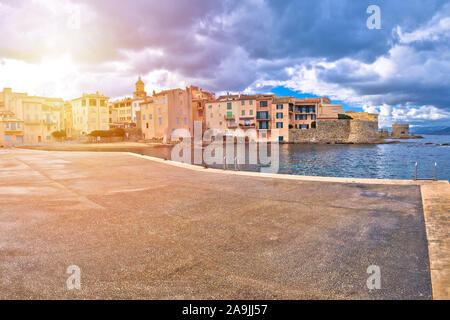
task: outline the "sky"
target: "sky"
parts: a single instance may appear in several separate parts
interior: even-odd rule
[[[450,126],[450,1],[436,0],[358,0],[282,0],[129,0],[0,0],[0,88],[9,87],[18,92],[71,99],[79,96],[84,92],[101,92],[112,99],[132,95],[137,77],[141,75],[148,93],[165,89],[195,85],[218,94],[226,92],[257,93],[273,92],[279,95],[310,96],[329,96],[333,102],[342,103],[345,110],[376,112],[380,114],[380,127],[386,127],[395,122],[409,123],[414,126]],[[372,15],[366,11],[371,4],[380,7],[381,29],[367,28],[367,19]]]

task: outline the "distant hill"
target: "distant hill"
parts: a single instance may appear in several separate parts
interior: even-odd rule
[[[412,128],[411,131],[415,134],[420,134],[439,135],[450,135],[450,127],[424,127],[420,128]]]

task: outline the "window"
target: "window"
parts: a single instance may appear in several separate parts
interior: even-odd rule
[[[146,117],[144,113],[142,116],[142,120],[146,120]]]
[[[260,107],[267,107],[268,106],[268,102],[266,101],[260,101]]]
[[[165,101],[166,101],[164,97],[162,100],[163,105],[164,103],[165,105]]]
[[[283,104],[278,105],[277,103],[276,108],[278,110],[283,109]]]
[[[333,108],[332,111],[333,113],[337,113],[339,111],[335,108]]]
[[[252,108],[249,112],[250,115],[253,115],[253,110]]]
[[[158,99],[155,99],[155,104],[158,104]]]
[[[229,102],[227,104],[227,110],[231,110],[232,108],[232,104],[233,103]]]
[[[5,128],[9,128],[9,123],[5,123]]]
[[[159,125],[162,125],[162,118],[158,118]]]
[[[210,117],[213,118],[213,113],[212,114],[211,112]]]
[[[283,122],[277,122],[276,124],[276,128],[283,128]]]
[[[212,105],[209,105],[208,108],[211,109],[212,107]]]
[[[105,106],[105,100],[100,100],[100,106]]]
[[[257,119],[261,119],[265,120],[268,119],[268,111],[260,111],[262,112],[257,112]]]
[[[283,117],[283,113],[277,113],[276,116],[277,119],[282,119]]]
[[[259,122],[259,129],[268,129],[268,122],[264,121],[263,122]]]
[[[180,115],[183,115],[183,111],[184,110],[180,109]]]
[[[221,121],[220,121],[219,124],[221,127],[223,122]]]
[[[241,103],[241,105],[245,105],[245,100],[242,100]]]
[[[179,118],[177,116],[176,121],[176,123],[179,124]]]
[[[250,100],[249,103],[251,105],[253,105],[253,100]]]
[[[152,114],[149,114],[149,120],[153,119],[152,118]]]
[[[283,136],[279,136],[279,142],[282,142],[284,138]]]
[[[148,130],[149,127],[149,123],[146,123],[146,127]]]
[[[185,116],[184,121],[184,125],[187,125],[187,118]]]
[[[4,137],[5,141],[11,141],[11,136],[9,135],[5,135]]]
[[[161,108],[158,108],[158,114],[162,114]]]
[[[242,110],[242,114],[241,112],[242,116],[245,116],[245,110]]]
[[[229,119],[233,118],[233,113],[231,112],[227,112],[226,118],[227,117]]]
[[[83,99],[82,102],[82,106],[86,106],[86,100]]]
[[[97,106],[97,102],[96,99],[89,99],[89,106]]]

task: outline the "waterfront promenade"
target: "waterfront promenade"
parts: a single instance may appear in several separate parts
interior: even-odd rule
[[[443,182],[427,183],[423,186],[410,182],[329,178],[281,177],[245,172],[234,173],[188,166],[126,153],[86,152],[66,152],[7,149],[0,152],[0,298],[37,299],[41,298],[86,299],[128,298],[151,299],[414,299],[446,298],[448,279],[448,221],[448,199],[440,199],[441,192],[447,192],[449,185]],[[66,270],[71,264],[81,267],[81,290],[68,290]],[[369,290],[366,285],[369,265],[378,265],[381,270],[381,290]],[[423,205],[421,191],[425,185],[429,202]],[[434,244],[428,256],[427,231]]]

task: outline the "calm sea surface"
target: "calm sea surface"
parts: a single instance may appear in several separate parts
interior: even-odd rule
[[[441,145],[450,142],[450,136],[435,136],[429,135],[422,139],[398,140],[403,142],[395,144],[361,145],[340,145],[288,144],[280,145],[280,164],[279,173],[286,174],[343,177],[395,179],[413,179],[415,163],[418,162],[418,178],[434,178],[434,163],[437,162],[437,179],[442,180],[450,180],[450,146]],[[170,159],[171,147],[159,147],[140,150],[129,150],[137,153]],[[243,165],[240,170],[259,171],[261,167],[253,165]],[[223,168],[223,165],[214,165],[211,167]]]

